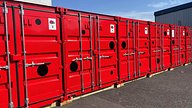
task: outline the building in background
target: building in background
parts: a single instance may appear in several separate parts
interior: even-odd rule
[[[52,5],[52,1],[50,0],[16,0],[14,1],[19,1],[26,2],[39,4],[51,6]]]
[[[158,22],[172,24],[174,24],[186,26],[192,26],[192,2],[185,4],[170,8],[164,10],[158,11],[154,13],[155,17],[155,21]]]

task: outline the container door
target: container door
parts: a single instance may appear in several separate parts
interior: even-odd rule
[[[178,54],[179,56],[178,52],[179,54],[178,42],[179,38],[178,40],[178,30],[176,26],[171,26],[171,30],[172,28],[171,33],[171,48],[172,56],[171,54],[172,60],[171,59],[172,63],[172,66],[173,68],[178,66],[179,57]]]
[[[94,40],[93,35],[94,35],[93,28],[93,17],[88,15],[86,16],[80,13],[76,15],[68,15],[64,16],[64,24],[63,22],[64,32],[63,38],[64,44],[64,49],[65,65],[65,81],[67,85],[66,86],[67,90],[66,90],[68,95],[78,95],[83,94],[91,90],[94,90],[95,84],[95,63],[93,53],[94,44],[93,41]]]
[[[179,50],[180,54],[179,57],[180,55],[180,65],[182,65],[186,63],[186,54],[185,50],[186,52],[185,42],[186,32],[184,27],[180,27],[179,33],[180,35],[179,34],[180,41],[179,39],[180,52]]]
[[[18,66],[19,76],[18,78],[20,82],[19,86],[20,90],[20,98],[21,106],[26,106],[37,107],[53,103],[55,101],[60,99],[62,95],[62,68],[61,63],[60,44],[61,46],[60,37],[60,32],[59,19],[58,15],[53,12],[42,12],[42,10],[24,9],[21,4],[19,8],[15,8],[14,13],[15,15],[14,20],[16,23],[15,29],[17,30],[16,34],[16,38],[17,46],[16,48],[18,55],[22,55],[22,60],[20,61]]]
[[[2,3],[0,7],[0,46],[0,68],[0,104],[0,108],[6,108],[11,107],[9,108],[17,107],[17,98],[18,100],[17,93],[17,82],[16,78],[18,75],[18,71],[16,71],[16,68],[15,61],[12,60],[14,59],[11,59],[15,53],[14,48],[14,33],[13,35],[14,30],[13,29],[12,10],[11,8],[7,8],[7,4],[5,2],[4,4]]]
[[[108,84],[113,83],[118,80],[117,67],[117,41],[116,34],[117,36],[116,25],[116,21],[115,21],[112,19],[103,18],[103,19],[98,16],[97,17],[97,38],[95,42],[96,42],[97,46],[96,52],[98,53],[97,65],[98,79],[97,84],[101,87],[103,87]]]
[[[136,68],[138,77],[142,77],[147,75],[148,74],[150,70],[149,65],[149,26],[147,22],[139,21],[135,23],[136,29],[135,35],[136,43],[137,59],[137,63],[136,61],[137,65]]]
[[[119,67],[120,81],[121,81],[133,80],[134,78],[134,74],[133,70],[134,66],[134,55],[135,55],[133,47],[134,45],[133,46],[134,41],[133,36],[132,20],[122,20],[124,21],[119,21],[118,24],[118,34],[119,32],[118,37],[119,35],[118,39],[120,40],[118,40],[119,44],[118,42],[119,52],[120,52],[118,56],[119,56]]]
[[[192,45],[191,47],[192,43],[191,45],[192,40],[191,42],[192,38],[190,30],[191,32],[191,28],[187,27],[186,28],[186,63],[190,63],[192,59],[191,58],[191,51]]]
[[[161,66],[163,66],[162,63],[163,62],[162,57],[162,46],[163,48],[162,41],[162,34],[161,29],[162,29],[160,24],[154,23],[152,23],[150,28],[151,32],[150,35],[151,33],[150,37],[151,35],[151,50],[152,56],[151,61],[152,59],[151,63],[152,67],[152,72],[157,72],[161,71],[163,67]]]
[[[191,46],[189,47],[190,49],[188,52],[190,60],[191,63],[192,61],[192,28],[190,26],[189,31],[189,35],[190,41],[188,43],[190,44],[187,46]]]
[[[163,49],[162,54],[163,52],[162,57],[163,69],[165,70],[170,68],[170,53],[171,55],[170,50],[170,46],[171,48],[170,44],[170,40],[171,36],[170,38],[171,33],[170,35],[171,31],[170,33],[170,27],[167,25],[162,25],[162,35],[163,33],[162,38],[162,51]]]

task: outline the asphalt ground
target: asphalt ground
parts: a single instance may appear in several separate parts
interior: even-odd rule
[[[184,67],[180,67],[171,71],[166,72],[158,75],[153,76],[152,78],[148,78],[136,81],[129,83],[122,87],[117,89],[113,89],[96,94],[83,98],[77,100],[73,102],[62,107],[63,108],[192,108],[192,65],[189,65]]]

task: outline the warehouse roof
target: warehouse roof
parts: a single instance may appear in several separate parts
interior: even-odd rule
[[[166,14],[173,12],[175,12],[180,10],[189,9],[187,8],[192,8],[192,2],[191,2],[189,3],[188,3],[174,7],[173,7],[166,9],[158,11],[153,14],[156,16],[158,16]]]

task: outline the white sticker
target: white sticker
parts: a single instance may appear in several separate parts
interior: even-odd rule
[[[175,32],[176,31],[172,30],[172,37],[175,37]]]
[[[54,18],[48,18],[49,30],[56,30],[57,29],[56,26],[56,19]]]
[[[185,36],[185,31],[183,31],[183,36]]]
[[[167,29],[167,35],[170,35],[170,31],[171,30]]]
[[[115,33],[115,25],[114,24],[110,24],[110,33]]]
[[[145,34],[148,34],[148,27],[145,27]]]

